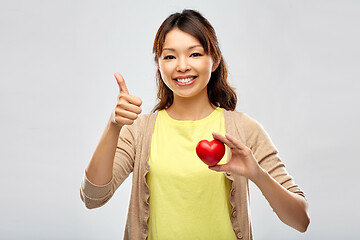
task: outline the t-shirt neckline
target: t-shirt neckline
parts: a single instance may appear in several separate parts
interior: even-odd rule
[[[201,119],[197,120],[177,120],[169,116],[166,110],[164,109],[160,111],[159,112],[159,113],[165,117],[167,121],[171,122],[172,124],[184,126],[191,126],[203,124],[205,122],[210,121],[220,113],[223,113],[222,108],[218,107],[216,107],[209,115]],[[161,113],[162,111],[162,114]]]

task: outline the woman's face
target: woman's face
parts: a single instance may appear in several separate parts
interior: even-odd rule
[[[166,35],[162,53],[158,60],[159,68],[162,79],[169,89],[174,93],[174,97],[193,97],[202,94],[207,94],[207,85],[210,79],[211,74],[216,68],[211,56],[206,54],[203,47],[198,39],[191,35],[176,28],[170,31]]]

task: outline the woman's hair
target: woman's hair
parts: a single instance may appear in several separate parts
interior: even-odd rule
[[[227,110],[235,110],[237,101],[237,97],[233,88],[228,84],[227,79],[228,74],[226,65],[221,53],[215,31],[209,22],[197,11],[184,9],[181,13],[175,13],[169,16],[162,24],[158,30],[154,41],[153,52],[155,55],[155,61],[158,65],[158,60],[162,53],[165,38],[168,32],[175,28],[177,28],[197,38],[203,46],[205,53],[212,57],[214,64],[219,64],[215,71],[211,73],[210,81],[207,86],[207,91],[210,102],[216,106],[221,107]],[[159,101],[152,111],[155,111],[165,109],[171,106],[174,98],[173,93],[166,85],[163,81],[158,67],[156,78],[158,89],[157,97]]]

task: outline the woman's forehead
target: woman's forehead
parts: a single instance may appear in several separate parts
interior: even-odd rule
[[[201,43],[197,38],[192,35],[177,28],[175,28],[170,31],[166,34],[163,46],[163,50],[169,49],[172,50],[179,48],[179,49],[186,48],[186,49],[198,47],[203,48],[202,44]]]

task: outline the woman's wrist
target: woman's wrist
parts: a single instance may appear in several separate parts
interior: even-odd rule
[[[110,127],[120,128],[121,129],[123,125],[124,124],[118,124],[120,123],[116,122],[115,116],[116,118],[115,110],[116,109],[114,109],[111,114],[110,119]]]
[[[269,177],[269,176],[266,170],[259,166],[257,174],[256,173],[252,179],[250,179],[250,180],[259,187],[263,184],[267,177]]]

